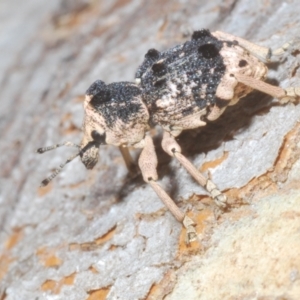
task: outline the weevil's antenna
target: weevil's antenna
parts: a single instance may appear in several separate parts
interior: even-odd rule
[[[71,147],[75,147],[79,149],[80,149],[80,145],[75,144],[71,142],[67,141],[67,142],[62,143],[51,146],[39,148],[38,147],[37,152],[41,154],[48,151],[53,150],[59,147],[66,146]]]
[[[49,182],[59,174],[62,170],[66,164],[70,162],[75,158],[82,152],[80,151],[78,151],[78,152],[67,159],[65,163],[61,164],[51,175],[42,181],[40,187],[43,187],[49,184]],[[80,146],[71,142],[67,141],[67,142],[62,143],[51,146],[44,147],[37,149],[37,152],[41,154],[48,151],[53,150],[59,147],[66,146],[71,147],[75,147],[79,149],[80,149]]]
[[[72,160],[81,154],[81,151],[79,151],[71,156],[63,163],[48,177],[42,181],[40,187],[43,187],[49,184],[49,182],[53,179],[60,173],[67,163],[71,162]],[[42,153],[44,152],[40,152],[38,153]],[[50,148],[52,147],[48,147]],[[56,148],[52,148],[54,149]]]
[[[89,142],[87,145],[82,148],[78,145],[71,142],[66,142],[58,144],[52,146],[44,147],[37,149],[37,152],[41,154],[47,151],[53,150],[59,147],[64,146],[75,147],[81,150],[71,156],[63,163],[48,177],[42,181],[40,187],[43,187],[49,184],[49,182],[55,178],[62,170],[65,166],[67,164],[73,160],[75,158],[80,155],[81,155],[87,151],[88,149],[97,144],[98,143],[93,142]]]

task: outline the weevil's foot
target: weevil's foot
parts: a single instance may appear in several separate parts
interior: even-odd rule
[[[280,99],[280,103],[283,104],[285,104],[289,102],[295,103],[293,102],[299,102],[300,98],[300,87],[289,87],[285,89],[286,94],[287,95]]]
[[[192,219],[187,216],[185,216],[183,222],[183,224],[186,229],[186,239],[185,241],[188,246],[192,241],[196,241],[197,239],[197,233],[195,229],[195,223]]]
[[[211,196],[214,200],[217,205],[222,208],[226,208],[227,204],[227,198],[217,187],[212,181],[208,179],[205,188],[206,186],[207,191],[209,192]]]
[[[226,195],[220,192],[220,191],[216,189],[212,191],[211,194],[215,202],[220,209],[225,209],[227,206],[227,200],[228,200]]]

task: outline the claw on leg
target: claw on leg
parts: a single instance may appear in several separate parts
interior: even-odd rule
[[[283,104],[290,102],[293,102],[298,101],[296,100],[300,98],[300,87],[289,87],[285,89],[287,95],[280,99],[280,102]]]
[[[197,233],[195,229],[195,225],[196,225],[192,219],[185,215],[185,216],[182,223],[186,229],[186,239],[185,241],[187,245],[191,243],[190,242],[197,240]]]
[[[219,207],[224,208],[227,206],[226,201],[227,203],[227,198],[225,194],[222,193],[212,181],[208,179],[205,188],[206,186],[207,191],[210,192],[211,195],[216,203]]]
[[[294,40],[290,40],[292,41],[287,42],[280,47],[276,49],[271,52],[272,56],[280,56],[284,54],[291,46],[295,44],[296,41]]]

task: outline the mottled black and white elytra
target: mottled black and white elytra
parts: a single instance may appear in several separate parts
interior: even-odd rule
[[[237,82],[230,74],[243,73],[258,79],[263,79],[268,69],[257,59],[247,54],[246,50],[240,47],[235,41],[227,40],[220,40],[207,30],[195,31],[191,40],[168,50],[164,52],[160,52],[154,49],[150,49],[145,56],[145,60],[136,73],[136,80],[142,89],[144,102],[147,106],[150,116],[151,124],[163,126],[165,130],[179,133],[185,129],[191,129],[206,125],[207,120],[215,119],[214,114],[216,109],[223,111],[230,102],[234,102],[248,93],[251,89],[244,89],[235,94]]]
[[[217,88],[223,77],[226,70],[224,60],[220,52],[223,47],[223,42],[217,39],[206,30],[202,30],[194,33],[191,40],[168,50],[164,52],[159,52],[154,49],[150,49],[145,56],[144,61],[136,73],[136,80],[141,86],[143,93],[143,101],[145,102],[150,113],[150,120],[152,124],[158,124],[169,130],[175,127],[178,128],[188,129],[201,126],[209,109],[222,100],[216,96]],[[228,42],[227,45],[232,46],[232,42]]]
[[[300,95],[300,88],[296,87],[284,89],[270,85],[264,82],[268,70],[265,64],[274,56],[283,54],[292,43],[287,43],[273,52],[270,48],[261,47],[246,40],[221,32],[211,32],[207,30],[201,30],[193,33],[191,40],[162,52],[151,48],[146,54],[143,62],[137,70],[135,83],[131,82],[123,82],[107,84],[100,80],[95,81],[87,91],[84,106],[83,138],[80,145],[67,142],[48,147],[38,149],[39,154],[63,145],[76,147],[80,150],[62,164],[54,173],[42,182],[42,186],[46,185],[60,172],[62,168],[76,156],[80,156],[83,163],[88,169],[93,168],[98,160],[100,145],[112,145],[120,147],[121,152],[128,168],[132,171],[132,162],[127,147],[142,148],[138,163],[145,181],[148,182],[178,221],[183,223],[187,231],[187,243],[197,238],[193,221],[177,207],[173,201],[157,182],[157,159],[152,138],[149,133],[149,128],[160,125],[163,129],[162,147],[164,151],[178,160],[201,186],[205,187],[218,205],[222,207],[226,206],[226,196],[220,192],[214,183],[202,175],[181,153],[181,149],[175,139],[183,130],[205,126],[207,122],[215,120],[223,113],[227,106],[236,104],[238,100],[246,95],[254,89],[259,90],[279,99],[283,103],[296,100]]]

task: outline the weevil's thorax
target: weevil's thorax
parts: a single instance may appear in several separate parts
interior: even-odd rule
[[[117,146],[124,145],[133,145],[139,142],[144,138],[145,132],[149,127],[148,123],[149,119],[149,115],[146,107],[141,98],[141,89],[135,84],[128,82],[124,82],[114,83],[107,85],[103,82],[98,80],[87,90],[84,105],[85,115],[83,128],[84,134],[82,145],[85,145],[89,142],[93,141]]]
[[[265,66],[239,46],[235,42],[223,41],[217,38],[207,30],[202,30],[194,32],[192,39],[181,45],[176,46],[164,52],[160,52],[154,49],[150,49],[145,56],[144,62],[139,68],[136,74],[136,80],[140,85],[143,90],[143,98],[148,108],[151,118],[151,123],[162,125],[165,129],[172,128],[190,129],[205,125],[206,118],[209,114],[214,106],[225,106],[235,103],[237,98],[241,98],[252,90],[243,86],[237,86],[237,82],[231,80],[228,88],[233,90],[233,99],[221,99],[217,93],[218,87],[224,84],[224,80],[233,72],[242,72],[248,75],[260,78],[264,77],[266,70]],[[247,63],[241,62],[247,56]]]

